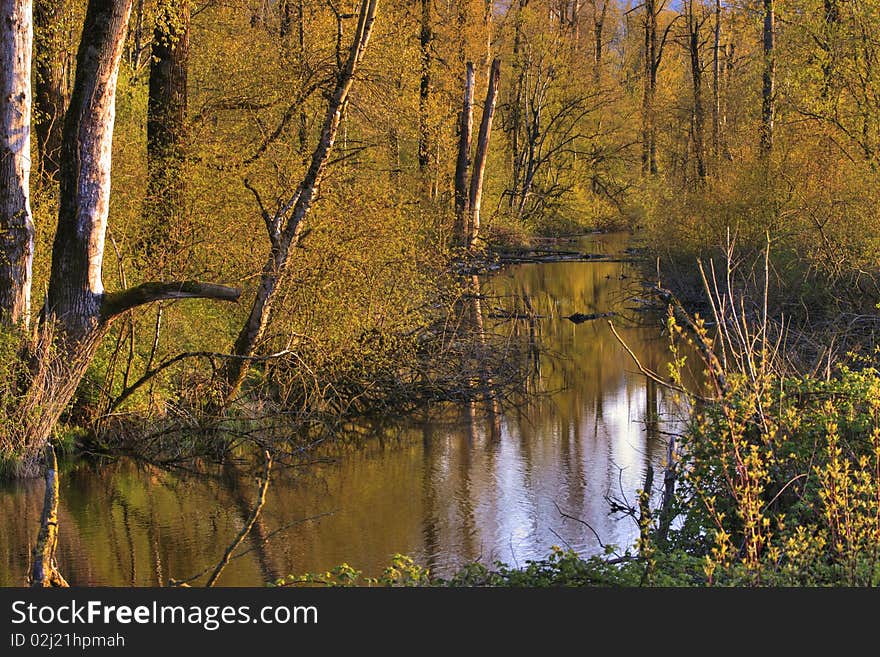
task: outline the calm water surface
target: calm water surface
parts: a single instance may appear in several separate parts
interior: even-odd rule
[[[547,555],[552,545],[569,546],[587,555],[601,551],[600,542],[630,546],[639,532],[632,521],[609,516],[607,495],[635,502],[649,463],[661,469],[667,449],[662,429],[673,428],[678,413],[668,393],[642,377],[603,319],[577,325],[564,318],[572,313],[623,312],[614,324],[645,366],[664,373],[668,346],[656,323],[626,321],[639,314],[627,311],[640,291],[635,273],[627,263],[564,262],[508,266],[483,283],[483,293],[499,296],[484,303],[484,313],[513,306],[515,296],[527,295],[539,316],[534,329],[545,353],[535,367],[533,387],[546,393],[493,421],[465,405],[444,421],[414,422],[363,440],[357,447],[337,445],[326,450],[327,462],[275,476],[260,521],[241,550],[250,550],[230,563],[220,581],[221,585],[257,585],[292,572],[322,571],[346,561],[369,575],[379,574],[395,553],[408,554],[443,575],[467,560],[500,560],[514,565]],[[228,470],[211,479],[121,461],[103,466],[79,465],[62,474],[59,566],[73,585],[165,585],[169,578],[186,578],[216,562],[250,513],[256,483]],[[0,486],[0,586],[23,584],[42,503],[42,482],[34,481]],[[596,235],[576,246],[581,250],[621,255],[628,244],[626,235]],[[486,317],[487,328],[509,331],[512,322]],[[560,512],[588,521],[599,537],[581,523],[566,519]],[[292,523],[296,523],[265,542],[267,535]]]

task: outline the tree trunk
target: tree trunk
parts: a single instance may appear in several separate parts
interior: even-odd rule
[[[760,149],[763,156],[767,156],[772,152],[774,137],[775,103],[775,14],[773,0],[763,0],[764,15],[763,26],[763,55],[762,114],[760,142]]]
[[[131,49],[129,55],[129,61],[131,68],[135,70],[139,69],[141,56],[143,49],[143,30],[145,10],[145,0],[137,0],[133,10],[135,15]]]
[[[482,191],[485,170],[491,133],[492,123],[495,111],[497,95],[499,85],[501,60],[496,58],[492,63],[490,75],[490,81],[486,95],[473,165],[472,177],[470,186],[469,203],[470,220],[468,230],[468,246],[474,249],[480,230],[480,218]]]
[[[712,90],[713,94],[712,117],[712,153],[714,160],[718,160],[720,152],[721,134],[721,102],[720,87],[721,71],[720,64],[721,60],[720,55],[722,24],[721,26],[722,10],[721,0],[715,0],[713,58],[713,73]]]
[[[646,0],[644,6],[645,22],[644,55],[644,87],[643,92],[642,115],[642,173],[648,175],[654,176],[658,173],[656,158],[656,123],[655,108],[657,60],[657,25],[656,0]]]
[[[603,55],[603,35],[609,0],[603,0],[602,4],[600,8],[595,0],[591,0],[593,12],[594,60],[594,79],[598,82],[601,78],[601,74]]]
[[[321,181],[336,139],[345,106],[352,86],[355,73],[359,66],[370,38],[375,18],[378,0],[361,0],[358,24],[346,62],[338,75],[336,85],[329,103],[320,139],[312,155],[309,168],[303,180],[291,196],[271,218],[266,212],[263,217],[269,234],[271,249],[262,271],[260,283],[249,315],[238,336],[232,352],[240,358],[227,362],[224,372],[227,388],[223,406],[228,406],[234,399],[248,371],[251,358],[259,346],[269,322],[279,287],[283,280],[291,248],[296,245],[313,202],[316,190]]]
[[[0,137],[0,227],[2,256],[0,260],[0,322],[27,326],[29,319],[34,236],[29,189],[31,162],[30,144],[31,114],[31,66],[33,33],[31,0],[0,0],[0,88],[0,121],[2,125]]]
[[[459,124],[459,144],[454,181],[455,195],[455,216],[454,239],[457,244],[466,244],[466,231],[469,201],[468,177],[470,165],[470,158],[473,124],[473,102],[475,79],[474,65],[469,61],[466,66],[466,72],[463,104]]]
[[[104,291],[101,276],[103,252],[109,206],[112,140],[115,117],[115,96],[118,71],[132,0],[90,0],[77,59],[76,79],[66,120],[61,154],[59,216],[52,257],[52,265],[46,307],[47,317],[54,316],[60,323],[68,337],[75,341],[82,339],[94,331],[98,322],[101,300]]]
[[[179,216],[184,206],[185,181],[182,171],[185,156],[190,18],[189,1],[173,5],[164,5],[157,17],[151,50],[147,120],[147,159],[148,177],[147,196],[145,205],[147,224],[146,246],[148,255],[153,247],[167,239],[175,218]]]
[[[298,52],[300,60],[300,64],[302,67],[305,60],[305,33],[304,0],[298,0],[297,13]],[[299,149],[299,153],[305,157],[307,155],[308,141],[308,118],[303,104],[301,104],[299,115],[298,137]]]
[[[840,18],[840,13],[838,4],[838,0],[824,0],[824,19],[825,37],[823,41],[824,59],[822,66],[823,80],[822,92],[821,93],[823,99],[827,99],[830,95],[833,83],[836,65],[835,44]]]
[[[695,14],[693,0],[688,3],[688,38],[691,69],[693,100],[693,119],[694,149],[698,179],[702,182],[706,177],[705,148],[705,115],[702,94],[702,68],[699,49],[699,25]]]
[[[431,88],[432,49],[433,34],[431,22],[433,7],[433,0],[421,0],[421,23],[420,32],[421,70],[419,104],[419,127],[418,160],[420,171],[425,172],[430,162],[429,104]]]
[[[517,12],[515,19],[513,47],[512,52],[513,65],[516,72],[511,98],[509,102],[510,114],[509,130],[511,146],[513,187],[510,191],[509,200],[509,206],[513,207],[519,194],[518,184],[521,177],[521,153],[520,134],[522,127],[522,110],[526,68],[521,57],[523,13],[529,0],[519,0]]]
[[[240,291],[231,288],[197,283],[148,283],[123,292],[105,294],[101,277],[110,192],[112,137],[115,113],[115,92],[126,27],[133,0],[90,0],[87,8],[70,107],[65,122],[61,154],[59,213],[46,301],[41,318],[41,326],[31,365],[32,380],[20,403],[18,435],[0,435],[0,457],[16,459],[22,474],[32,474],[55,423],[71,400],[79,382],[114,317],[132,308],[156,300],[199,297],[236,300]]]
[[[36,54],[34,64],[34,96],[35,126],[40,164],[40,171],[46,179],[55,180],[58,174],[64,117],[69,100],[66,84],[67,64],[65,37],[63,28],[67,4],[64,0],[34,0],[34,38]]]
[[[279,27],[279,35],[282,39],[286,39],[291,34],[292,19],[290,7],[290,0],[280,0],[279,5],[280,22]]]

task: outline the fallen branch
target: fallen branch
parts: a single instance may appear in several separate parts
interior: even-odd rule
[[[703,402],[707,402],[710,400],[692,393],[684,388],[663,379],[656,373],[645,368],[632,350],[625,342],[615,329],[613,322],[609,320],[608,324],[614,336],[629,355],[641,373],[648,378],[662,386]]]

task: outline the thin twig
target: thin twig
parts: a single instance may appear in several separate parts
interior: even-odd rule
[[[695,398],[701,401],[708,401],[707,399],[694,395],[683,387],[677,385],[664,380],[657,374],[649,370],[643,366],[636,355],[617,332],[612,321],[609,319],[608,324],[613,334],[632,359],[639,370],[644,376],[661,385],[675,391]]]

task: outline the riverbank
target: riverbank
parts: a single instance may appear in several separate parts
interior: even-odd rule
[[[221,585],[259,585],[292,573],[325,571],[343,563],[354,564],[369,577],[379,577],[395,553],[407,554],[439,576],[450,577],[474,559],[489,566],[497,559],[516,564],[544,557],[554,544],[570,545],[582,554],[600,554],[611,543],[624,550],[638,539],[638,528],[629,520],[608,516],[608,497],[635,500],[649,462],[660,473],[666,452],[662,433],[676,418],[670,395],[641,376],[607,324],[610,319],[642,361],[662,370],[668,360],[667,341],[642,313],[628,310],[627,298],[639,288],[632,263],[587,261],[508,265],[482,278],[481,310],[485,331],[540,347],[527,358],[527,396],[500,409],[463,400],[385,423],[351,424],[334,439],[277,459],[261,519],[221,578]],[[254,507],[261,464],[221,468],[205,460],[163,468],[123,458],[62,465],[59,564],[68,581],[85,584],[160,585],[198,573],[216,560]],[[40,481],[7,484],[0,489],[0,509],[17,531],[5,534],[3,552],[13,559],[0,580],[18,582],[27,564],[27,544],[35,534],[42,494]],[[624,256],[628,235],[590,235],[576,250]],[[569,317],[612,312],[616,315],[578,323]],[[599,536],[582,524],[561,513],[589,522]],[[285,418],[275,418],[281,435]],[[23,523],[20,509],[32,509]],[[193,440],[182,433],[168,439]]]

